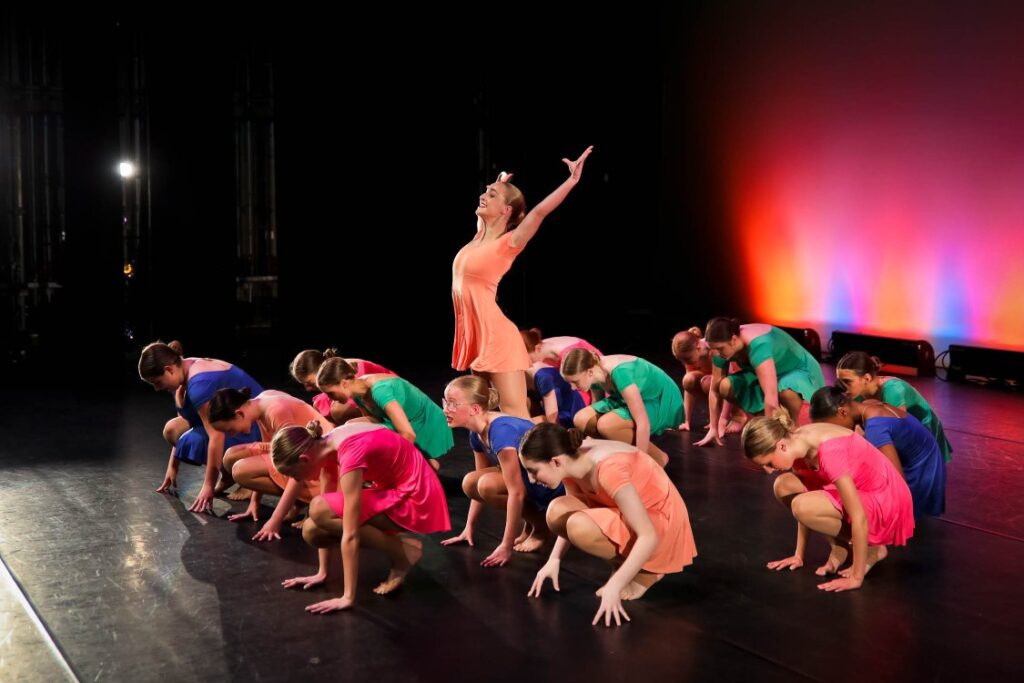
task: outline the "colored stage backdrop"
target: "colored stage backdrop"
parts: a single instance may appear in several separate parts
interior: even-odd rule
[[[938,352],[952,342],[1024,350],[1024,37],[1024,7],[1019,3],[794,3],[734,3],[701,19],[705,31],[690,56],[699,71],[706,119],[728,235],[750,314],[772,322],[931,340]]]

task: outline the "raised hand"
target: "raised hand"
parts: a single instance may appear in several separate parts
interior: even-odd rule
[[[564,158],[562,160],[569,168],[570,175],[574,180],[578,180],[582,172],[583,166],[587,157],[589,156],[593,149],[593,146],[588,146],[584,152],[574,161]]]

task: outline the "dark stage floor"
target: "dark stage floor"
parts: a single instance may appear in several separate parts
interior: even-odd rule
[[[245,505],[218,499],[215,518],[185,512],[200,483],[200,469],[183,467],[184,500],[152,492],[163,476],[168,451],[159,430],[171,413],[170,398],[137,385],[124,399],[56,400],[52,391],[3,396],[0,450],[0,555],[16,581],[0,576],[0,681],[57,681],[66,676],[62,658],[82,681],[485,680],[821,680],[993,680],[1019,677],[1024,627],[1024,514],[1019,503],[1024,485],[1024,396],[975,387],[912,379],[940,413],[954,447],[945,518],[920,520],[912,542],[874,569],[861,590],[837,595],[819,592],[812,569],[778,574],[763,565],[791,553],[796,524],[771,496],[771,478],[747,465],[733,436],[725,449],[694,449],[689,434],[671,433],[659,441],[673,457],[668,469],[688,505],[700,555],[692,567],[659,583],[641,602],[627,604],[633,623],[612,630],[589,625],[598,603],[593,594],[609,572],[601,562],[574,551],[565,559],[561,593],[528,600],[525,593],[546,555],[517,556],[507,568],[483,569],[478,564],[498,542],[504,517],[489,511],[476,548],[439,546],[441,535],[425,539],[425,556],[403,589],[386,598],[369,591],[387,569],[382,557],[363,552],[358,606],[350,612],[315,617],[302,611],[308,603],[339,593],[340,585],[306,594],[280,589],[281,579],[313,571],[315,555],[295,532],[278,543],[253,543],[253,523],[229,523],[223,516]],[[449,496],[453,529],[461,529],[468,506],[458,484],[472,462],[464,434],[456,434],[457,449],[445,458],[441,475]],[[438,397],[443,376],[412,379]],[[811,566],[826,556],[825,542],[816,539],[807,558]]]

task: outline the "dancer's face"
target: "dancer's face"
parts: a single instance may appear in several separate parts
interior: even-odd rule
[[[857,375],[854,371],[845,369],[837,371],[837,381],[846,391],[847,395],[854,398],[861,397],[868,397],[873,396],[877,388],[875,378],[869,373],[862,375]]]
[[[527,472],[531,483],[538,483],[550,489],[554,489],[558,487],[566,476],[565,466],[570,456],[560,455],[547,462],[525,459],[520,455],[520,461]]]
[[[473,416],[479,414],[478,406],[469,402],[464,392],[457,387],[451,386],[446,389],[442,402],[442,410],[450,427],[466,427]]]
[[[342,380],[339,384],[327,385],[322,385],[318,388],[333,400],[341,403],[345,403],[350,400],[351,396],[349,389],[349,380]]]
[[[304,377],[299,380],[305,390],[309,392],[313,392],[318,390],[316,382],[316,373],[309,373]]]
[[[505,213],[509,213],[511,209],[506,202],[504,195],[501,191],[501,184],[495,183],[488,186],[480,196],[478,206],[475,212],[478,216],[485,219],[498,217]]]
[[[573,375],[563,375],[564,379],[577,391],[589,391],[595,382],[594,379],[594,368],[590,368],[580,373]]]
[[[736,335],[733,335],[730,340],[719,342],[708,342],[708,346],[710,350],[716,353],[721,357],[727,360],[731,359],[739,353],[744,347],[744,343],[742,339]]]
[[[240,410],[235,412],[234,416],[229,420],[224,420],[211,422],[211,426],[216,430],[233,436],[243,434],[247,434],[252,430],[253,420],[246,417],[243,411]]]
[[[794,462],[797,458],[791,447],[790,439],[781,439],[776,445],[775,450],[770,453],[756,456],[750,459],[753,463],[761,467],[767,473],[771,474],[778,471],[786,471],[792,468]]]
[[[178,389],[184,381],[184,376],[181,367],[177,365],[170,365],[165,366],[163,374],[155,378],[146,378],[145,381],[153,386],[155,391],[168,391],[172,392]]]

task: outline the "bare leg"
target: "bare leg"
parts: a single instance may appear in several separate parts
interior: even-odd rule
[[[374,589],[375,593],[382,595],[392,592],[400,586],[409,572],[422,556],[422,542],[414,538],[396,535],[397,532],[405,531],[382,513],[370,519],[360,529],[360,542],[383,550],[389,557],[391,564],[388,577]]]
[[[597,428],[598,416],[597,412],[591,407],[586,407],[577,412],[573,419],[575,427],[586,436],[595,437],[599,436]]]
[[[525,419],[530,418],[526,385],[525,371],[480,373],[488,378],[498,393],[501,412]]]
[[[529,553],[539,550],[551,536],[547,526],[544,514],[531,502],[525,501],[523,508],[523,516],[530,534],[523,540],[518,539],[513,549],[518,552]]]
[[[569,516],[565,525],[567,537],[572,544],[587,553],[608,561],[614,560],[618,555],[618,549],[604,534],[595,522],[587,515],[580,511],[576,511]]]
[[[792,390],[787,389],[779,393],[779,399],[780,403],[787,411],[790,415],[794,424],[798,424],[800,413],[804,403],[803,399],[799,394]]]
[[[777,500],[790,510],[793,498],[798,495],[807,492],[808,490],[801,480],[794,474],[790,472],[786,472],[781,474],[775,478],[773,485],[774,494]]]
[[[166,423],[162,433],[165,440],[171,447],[176,446],[178,439],[190,428],[188,422],[184,418],[179,416],[171,419]]]
[[[574,513],[581,510],[586,509],[586,505],[579,499],[569,495],[556,498],[549,504],[546,516],[547,525],[552,533],[568,538],[566,528],[569,517]]]
[[[828,539],[831,549],[827,562],[816,570],[816,574],[821,575],[835,573],[846,560],[849,552],[846,546],[849,533],[847,528],[845,535],[842,513],[834,507],[827,494],[821,491],[812,491],[794,496],[789,505],[795,519],[811,530],[822,534]]]
[[[252,444],[239,444],[226,450],[222,463],[222,476],[217,485],[216,492],[222,492],[238,481],[234,475],[234,466],[238,463],[259,454],[259,450],[251,448]],[[247,500],[251,495],[252,491],[239,484],[239,488],[227,496],[231,500]],[[269,450],[269,443],[264,446]]]
[[[624,600],[633,600],[638,599],[643,596],[648,589],[663,578],[665,574],[657,574],[648,572],[641,570],[627,586],[621,591],[621,598]]]
[[[635,423],[631,420],[624,419],[614,412],[610,412],[601,415],[597,422],[598,434],[604,438],[631,444],[635,443]],[[668,455],[650,440],[646,452],[662,467],[666,466],[669,460]]]

